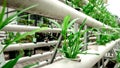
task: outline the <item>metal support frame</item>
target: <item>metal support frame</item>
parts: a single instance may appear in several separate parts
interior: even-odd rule
[[[78,24],[76,23],[75,22],[74,27],[75,32],[77,32],[79,28],[78,29]]]
[[[104,61],[104,56],[102,59],[102,68],[105,68]]]
[[[110,52],[110,56],[113,56],[112,52],[113,54],[113,51],[112,50],[108,51]]]
[[[88,48],[88,43],[87,45],[88,41],[88,32],[85,32],[84,37],[84,44],[85,44],[83,48],[83,50],[87,50]],[[86,24],[84,27],[84,30],[88,30],[86,29],[88,28]]]
[[[98,62],[97,65],[98,63],[98,68],[100,68],[100,61],[98,61]],[[98,39],[100,39],[100,33],[98,36]],[[101,32],[99,31],[98,29],[99,33]]]
[[[35,21],[34,25],[37,26],[37,23],[38,17],[39,16],[35,15]],[[37,33],[35,33],[35,38],[33,38],[35,44],[36,42],[37,44]],[[36,48],[34,48],[34,54],[36,54]]]
[[[116,57],[115,50],[113,47],[112,51],[114,59]]]
[[[99,60],[97,64],[98,68],[100,68],[100,62]]]

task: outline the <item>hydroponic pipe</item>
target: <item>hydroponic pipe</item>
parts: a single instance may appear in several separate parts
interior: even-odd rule
[[[6,27],[1,30],[3,31],[7,31],[20,32],[25,32],[28,31],[26,32],[30,31],[40,28],[40,27],[31,26],[19,25],[7,25]],[[61,29],[59,28],[47,28],[44,30],[40,32],[50,32],[57,33],[61,31]],[[68,31],[70,31],[69,29]]]
[[[42,58],[46,56],[51,56],[53,54],[53,50],[52,52],[46,52],[42,54],[31,55],[33,56],[29,57],[30,56],[20,58],[17,63],[20,64],[18,63],[23,63],[29,61],[34,60]],[[10,60],[6,61],[7,62]],[[39,61],[40,60],[38,60],[38,61]]]
[[[88,50],[88,53],[97,53],[100,55],[93,55],[89,54],[83,55],[79,55],[81,60],[81,62],[77,62],[66,59],[64,59],[60,61],[54,63],[43,67],[41,68],[92,68],[105,54],[109,51],[119,42],[120,42],[120,39],[118,39],[118,40],[110,42],[111,43],[106,44],[106,46],[98,46],[98,50],[97,51],[93,50]]]
[[[5,49],[5,51],[11,51],[23,49],[31,49],[41,47],[47,46],[54,45],[58,43],[58,41],[48,41],[48,43],[44,42],[37,42],[36,44],[34,43],[24,43],[12,44]],[[95,42],[91,42],[93,43],[88,43],[88,45],[92,45],[97,43]],[[4,47],[6,45],[1,45]]]
[[[0,34],[3,33],[1,34],[6,33],[3,31],[7,31],[18,32],[26,32],[34,30],[40,28],[40,27],[31,26],[21,25],[8,25],[2,29],[2,33],[1,31]],[[50,32],[57,33],[61,32],[61,28],[47,28],[47,29],[40,32]],[[68,32],[71,32],[73,30],[68,29]],[[84,30],[81,30],[82,33]]]
[[[58,41],[48,41],[48,43],[44,42],[37,42],[36,44],[34,43],[22,43],[16,44],[12,44],[5,49],[5,51],[10,51],[24,49],[29,49],[27,48],[31,49],[45,46],[55,45]]]
[[[52,52],[46,52],[42,54],[40,54],[32,55],[31,57],[27,56],[29,57],[23,57],[16,63],[21,63],[31,60],[43,58],[43,57],[48,56],[53,54],[53,50]]]
[[[72,19],[79,18],[81,18],[76,22],[80,24],[81,24],[84,19],[87,18],[86,23],[87,25],[93,27],[102,28],[103,26],[107,29],[112,29],[111,27],[104,24],[94,19],[89,16],[86,15],[81,12],[80,12],[69,6],[57,0],[23,0],[25,1],[17,0],[7,0],[7,4],[8,4],[7,6],[15,9],[19,9],[20,10],[29,6],[38,4],[39,5],[33,8],[26,12],[28,12],[34,14],[38,14],[43,16],[50,17],[55,19],[59,19],[63,20],[63,18],[67,15],[71,15]],[[0,5],[2,5],[2,1],[3,1],[5,0],[0,0]]]

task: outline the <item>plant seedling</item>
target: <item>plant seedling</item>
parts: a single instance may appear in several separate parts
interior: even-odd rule
[[[87,31],[89,30],[85,30],[84,32],[80,33],[85,23],[86,19],[84,20],[78,31],[79,32],[70,32],[68,36],[68,32],[67,32],[69,28],[71,28],[73,24],[74,24],[77,19],[78,21],[78,18],[73,20],[70,22],[70,16],[66,16],[63,21],[62,26],[56,22],[52,20],[50,20],[58,26],[58,27],[62,29],[61,33],[64,40],[63,39],[62,49],[61,47],[60,51],[64,56],[65,57],[70,59],[74,59],[77,58],[78,53],[79,54],[81,54],[85,52],[79,49],[81,49],[83,45],[81,40],[80,39],[83,34]]]

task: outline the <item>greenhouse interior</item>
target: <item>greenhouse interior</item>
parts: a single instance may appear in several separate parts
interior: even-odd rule
[[[0,54],[0,68],[120,68],[120,35],[120,10],[119,5],[120,7],[120,1],[118,0],[65,0],[0,0]]]

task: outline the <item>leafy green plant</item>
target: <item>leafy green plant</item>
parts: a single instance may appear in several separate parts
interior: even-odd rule
[[[97,43],[100,45],[104,45],[109,42],[111,41],[111,36],[108,34],[100,34],[100,38],[97,38]]]
[[[8,44],[8,42],[14,38],[15,34],[12,32],[6,32],[7,36],[4,40],[5,41],[2,41],[3,46],[4,45]]]
[[[18,16],[20,14],[38,5],[33,5],[34,6],[28,7],[28,8],[24,9],[23,10],[13,15],[12,15],[7,18],[5,18],[6,0],[4,0],[3,8],[2,8],[2,12],[0,13],[0,30],[8,24],[16,19],[16,16]],[[5,18],[5,19],[4,19]]]
[[[97,44],[102,45],[104,45],[112,40],[116,40],[116,39],[120,38],[119,33],[120,32],[114,32],[114,33],[107,31],[103,29],[102,30],[98,36],[97,34],[97,39],[96,40]]]
[[[7,47],[14,42],[15,42],[27,36],[28,35],[33,35],[34,33],[42,31],[48,29],[46,28],[39,28],[30,32],[27,32],[21,35],[22,36],[17,36],[13,39],[9,41],[7,45],[5,45],[5,46],[2,50],[0,53],[0,55],[2,51],[3,52],[5,49]]]
[[[38,26],[41,27],[48,27],[48,24],[39,23]]]
[[[8,18],[5,18],[6,0],[3,1],[3,8],[2,8],[2,11],[0,11],[0,30],[2,30],[2,28],[4,28],[5,26],[8,25],[10,22],[14,21],[16,18],[17,15],[21,14],[22,12],[25,12],[27,10],[31,9],[32,8],[38,5],[31,6],[27,8],[22,10],[23,10],[17,13],[8,17]],[[8,47],[9,45],[12,44],[13,42],[15,42],[27,36],[27,35],[31,35],[34,34],[35,32],[42,31],[42,30],[45,30],[46,28],[39,28],[39,29],[37,29],[30,32],[27,32],[21,35],[21,36],[17,36],[13,39],[9,41],[8,42],[0,52],[0,54],[6,49],[6,47]],[[13,68],[14,65],[16,64],[20,57],[23,55],[20,55],[14,59],[9,61],[9,62],[6,63],[5,65],[4,64],[2,68]],[[4,18],[5,18],[5,19]],[[1,63],[1,62],[0,63]]]
[[[61,33],[63,37],[64,41],[62,45],[62,49],[61,47],[60,51],[66,58],[73,59],[77,58],[77,55],[80,54],[84,53],[84,51],[83,50],[79,50],[81,49],[83,45],[81,39],[80,41],[81,36],[85,33],[84,32],[88,31],[87,30],[82,33],[80,33],[85,23],[86,19],[84,20],[82,25],[80,27],[78,31],[79,32],[70,32],[68,36],[68,32],[67,32],[69,28],[72,28],[72,25],[76,22],[74,21],[78,20],[78,18],[73,20],[70,22],[70,16],[66,16],[63,21],[62,26],[56,22],[52,20],[51,20],[54,24],[58,25],[56,26],[62,29]]]
[[[65,3],[70,6],[74,8],[79,10],[82,5],[83,5],[83,1],[81,0],[65,0]]]
[[[85,32],[89,30],[84,30],[86,31],[82,32],[81,31],[84,26],[86,19],[83,21],[83,23],[80,27],[78,31],[79,32],[71,33],[67,36],[64,34],[67,34],[67,31],[63,31],[62,33],[64,36],[64,38],[68,38],[64,40],[66,41],[64,42],[60,51],[63,53],[66,58],[74,59],[77,58],[78,53],[79,54],[85,54],[85,51],[81,50],[79,50],[83,47],[83,43],[80,39],[84,33]],[[63,28],[66,27],[65,25]],[[65,23],[65,22],[64,21],[64,23]],[[68,42],[67,43],[67,41],[68,41]],[[86,52],[86,54],[87,54],[87,53]]]
[[[116,64],[117,62],[117,68],[120,68],[120,50],[116,50],[118,51],[115,51],[115,55],[116,55],[114,59],[111,60],[115,61]]]
[[[34,24],[35,21],[34,20],[30,20],[22,19],[21,18],[17,20],[19,24],[20,23],[21,23],[25,25],[29,25]]]
[[[70,7],[72,3],[72,7],[75,8],[74,5],[75,5],[83,10],[82,11],[82,12],[88,15],[101,22],[107,25],[111,26],[115,28],[118,28],[119,27],[117,21],[117,20],[114,15],[113,15],[107,10],[106,6],[103,1],[104,0],[89,0],[89,2],[84,5],[79,5],[83,3],[81,1],[83,0],[76,1],[78,0],[66,0],[66,4],[70,5]],[[101,45],[103,45],[111,41],[112,40],[114,40],[120,37],[118,36],[119,34],[120,33],[115,34],[117,33],[113,34],[112,32],[107,33],[108,31],[102,29],[102,30],[104,33],[101,32],[100,37],[97,38],[97,43]]]
[[[102,22],[103,23],[113,27],[118,27],[118,24],[116,19],[115,16],[112,15],[107,9],[103,1],[104,0],[89,0],[89,3],[84,6],[80,7],[82,8],[84,13],[96,19],[97,20]]]
[[[88,15],[101,22],[110,26],[114,27],[118,27],[118,25],[116,17],[110,13],[107,9],[105,4],[104,4],[103,0],[89,0],[89,2],[83,5],[83,1],[82,3],[83,0],[64,0],[67,2],[65,3],[73,7],[74,8],[79,8],[83,11],[82,12]]]
[[[23,34],[21,36],[17,36],[13,40],[8,41],[8,44],[5,45],[4,48],[0,51],[0,54],[5,50],[5,48],[7,48],[9,45],[12,44],[12,43],[17,41],[25,37],[28,35],[33,35],[34,33],[42,31],[48,28],[39,28],[39,29],[34,30],[30,32],[27,32]],[[10,65],[10,67],[9,68],[11,67],[11,68],[13,68],[13,66],[16,64],[16,61],[18,61],[19,58],[20,58],[21,56],[19,56],[13,60],[10,60],[7,64],[3,65],[6,66],[6,65],[9,66]],[[14,63],[13,62],[14,62]],[[12,63],[13,63],[13,64]],[[11,65],[12,64],[12,65]]]

